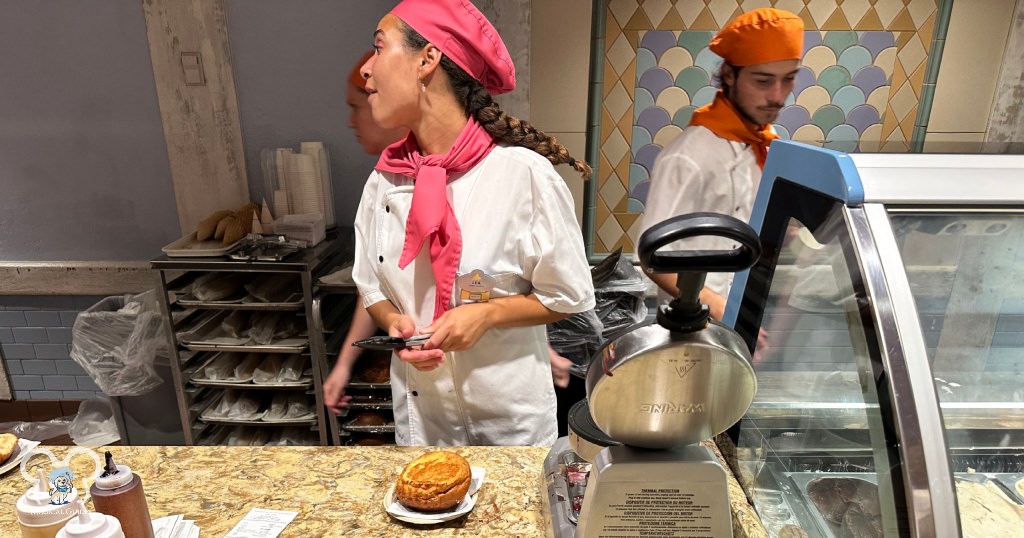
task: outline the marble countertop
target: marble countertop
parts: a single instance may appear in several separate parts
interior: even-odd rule
[[[383,510],[383,497],[407,461],[433,448],[421,447],[159,447],[128,446],[108,448],[117,463],[127,465],[142,478],[152,518],[181,514],[197,523],[203,536],[224,536],[252,507],[299,512],[280,537],[347,536],[374,537],[433,536],[546,537],[549,525],[544,505],[543,463],[548,447],[456,447],[448,449],[461,454],[474,466],[485,467],[487,474],[473,511],[463,518],[433,526],[417,526],[394,520]],[[30,484],[16,467],[0,479],[0,528],[17,529],[15,502]],[[738,483],[730,477],[730,493],[736,538],[764,538],[768,537],[740,491],[737,498]],[[75,473],[75,486],[86,490],[95,465],[88,455],[72,455],[70,465]],[[45,456],[34,455],[26,466],[31,471],[50,468]],[[60,460],[76,447],[47,447]]]

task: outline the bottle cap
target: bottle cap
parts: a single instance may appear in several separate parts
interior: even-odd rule
[[[17,500],[16,505],[18,520],[25,524],[36,526],[43,526],[63,521],[76,513],[78,507],[75,503],[79,500],[77,490],[72,488],[66,498],[67,504],[51,504],[52,499],[44,472],[39,470],[37,482]]]
[[[105,454],[105,464],[103,470],[95,479],[94,484],[97,488],[105,490],[112,490],[129,484],[133,478],[133,473],[130,467],[123,465],[115,464],[111,453],[108,450]]]
[[[57,533],[56,538],[125,538],[120,522],[116,517],[95,512],[90,512],[86,509],[83,501],[77,501],[78,515],[68,521],[62,529]]]

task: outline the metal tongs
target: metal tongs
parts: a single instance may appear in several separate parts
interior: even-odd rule
[[[376,350],[397,350],[412,347],[421,346],[426,343],[432,335],[432,333],[418,335],[405,339],[399,337],[385,336],[376,336],[354,342],[352,345],[365,349]]]

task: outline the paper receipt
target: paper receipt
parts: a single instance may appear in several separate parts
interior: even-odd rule
[[[280,533],[296,516],[297,512],[253,508],[224,538],[276,538]]]

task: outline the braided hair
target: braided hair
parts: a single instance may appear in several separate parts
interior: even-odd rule
[[[510,145],[525,147],[543,156],[554,165],[568,164],[580,173],[585,180],[589,180],[592,174],[592,168],[584,161],[573,158],[566,147],[559,143],[555,137],[547,135],[528,122],[510,115],[503,111],[493,99],[489,92],[475,79],[467,73],[446,55],[442,55],[440,65],[448,77],[456,98],[467,113],[473,117],[495,139]],[[402,31],[406,48],[415,51],[423,49],[429,42],[416,31],[402,21]]]

